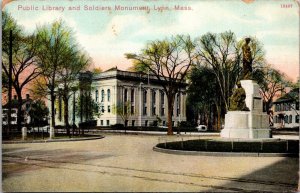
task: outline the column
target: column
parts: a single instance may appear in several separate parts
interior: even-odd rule
[[[139,126],[142,126],[142,118],[143,108],[142,110],[143,106],[142,104],[143,102],[143,91],[142,87],[143,83],[140,83],[138,95],[140,96],[138,97],[137,97],[139,101],[139,106],[138,104],[139,113],[138,111],[139,117]]]
[[[151,116],[151,101],[152,103],[151,98],[151,89],[149,88],[147,88],[147,116]]]

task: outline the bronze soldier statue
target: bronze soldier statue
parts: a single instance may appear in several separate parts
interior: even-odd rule
[[[237,83],[237,87],[234,91],[232,96],[230,98],[230,105],[229,110],[232,111],[249,111],[249,109],[246,105],[245,101],[246,97],[246,94],[244,88],[243,89],[239,80]]]
[[[251,40],[250,38],[245,38],[245,43],[242,47],[243,55],[243,75],[242,79],[247,80],[252,79],[252,58],[251,49],[249,45],[249,44]]]

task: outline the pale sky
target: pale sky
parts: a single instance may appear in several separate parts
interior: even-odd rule
[[[249,4],[245,3],[241,0],[201,0],[146,0],[142,1],[134,0],[69,0],[55,1],[45,0],[41,1],[35,0],[18,0],[10,3],[5,7],[26,31],[31,32],[39,25],[50,23],[56,19],[62,18],[74,31],[78,42],[89,54],[92,58],[95,66],[100,67],[104,70],[116,66],[120,69],[124,70],[131,66],[131,62],[124,57],[124,53],[138,53],[145,45],[149,41],[163,39],[172,35],[181,34],[189,35],[193,38],[200,36],[208,32],[218,33],[230,30],[236,34],[238,40],[242,39],[247,36],[255,36],[263,43],[266,54],[267,61],[275,67],[288,75],[291,79],[295,81],[299,75],[299,9],[296,1],[290,0],[258,0]],[[150,6],[150,12],[144,11],[115,11],[115,5],[130,6]],[[84,10],[84,5],[91,6],[109,6],[113,9],[110,11]],[[56,11],[42,10],[42,6],[63,6],[65,11]],[[193,10],[183,11],[179,11],[173,10],[175,5],[190,6]],[[154,7],[167,6],[172,10],[161,11],[154,10]],[[69,6],[77,7],[80,6],[80,10],[67,10]],[[30,8],[35,7],[40,10],[23,10],[26,6]],[[283,4],[287,5],[291,8],[284,8]]]

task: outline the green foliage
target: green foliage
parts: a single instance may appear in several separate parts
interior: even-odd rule
[[[219,93],[219,85],[216,77],[213,70],[209,67],[203,66],[199,66],[192,69],[189,75],[189,80],[190,84],[187,91],[188,92],[187,99],[187,108],[189,111],[188,117],[193,124],[198,124],[197,122],[199,113],[206,120],[202,119],[201,121],[207,122],[209,125],[212,121],[210,118],[209,114],[213,113],[216,114],[213,107],[217,107],[221,109],[225,108],[222,102],[220,95],[215,93]]]
[[[99,67],[95,68],[92,70],[93,75],[94,74],[100,74],[102,71],[103,70]]]
[[[82,94],[81,96],[77,97],[76,108],[75,106],[76,111],[76,115],[79,117],[82,115],[85,120],[93,120],[95,117],[99,117],[103,114],[100,108],[101,108],[101,104],[97,102],[89,95]]]
[[[46,105],[44,101],[40,100],[36,100],[31,104],[31,108],[29,112],[29,114],[31,118],[31,124],[35,125],[41,123],[43,121],[47,120],[47,118],[49,114],[49,110]]]
[[[38,55],[41,61],[39,66],[43,72],[43,76],[45,80],[43,83],[47,88],[50,94],[51,107],[52,125],[55,126],[54,111],[54,102],[57,94],[62,96],[65,106],[64,110],[65,118],[65,125],[68,125],[68,101],[71,95],[73,90],[78,87],[77,78],[80,72],[86,69],[91,62],[91,59],[77,43],[74,37],[74,33],[71,28],[66,25],[64,21],[60,20],[57,20],[49,25],[38,26],[37,31],[37,39],[40,45],[38,48]],[[55,93],[59,85],[59,93]],[[40,86],[40,88],[44,88],[45,86]]]

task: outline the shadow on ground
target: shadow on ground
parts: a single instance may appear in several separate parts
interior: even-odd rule
[[[219,185],[222,187],[231,187],[230,190],[243,191],[258,192],[256,191],[263,192],[297,192],[298,185],[299,179],[298,173],[299,169],[299,158],[284,158],[284,159],[275,163],[264,168],[253,172],[247,175],[243,176],[239,178],[231,179],[230,183]],[[258,189],[253,189],[253,184],[257,185]],[[269,178],[273,178],[269,180],[265,180]],[[262,186],[265,189],[261,189]],[[245,183],[240,184],[244,181]]]
[[[13,148],[15,149],[9,148],[11,149],[3,149],[2,162],[3,162],[2,167],[2,173],[3,179],[14,175],[18,175],[25,172],[42,169],[44,167],[51,167],[52,164],[56,168],[60,168],[62,165],[71,163],[78,164],[84,163],[87,161],[91,161],[97,159],[103,159],[113,157],[113,155],[96,152],[83,151],[71,152],[71,153],[67,150],[63,149],[49,150],[46,151],[42,150],[31,150],[16,152],[13,150],[23,150],[27,148]],[[42,163],[48,163],[45,165]]]

